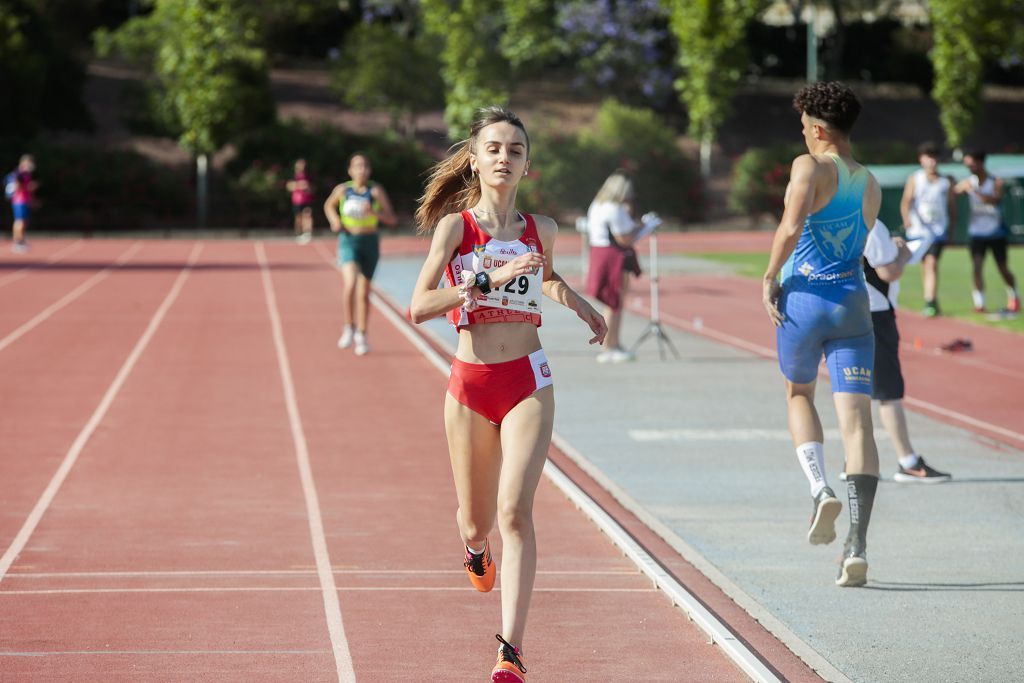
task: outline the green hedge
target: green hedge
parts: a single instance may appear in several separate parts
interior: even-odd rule
[[[306,160],[308,173],[314,186],[315,204],[322,204],[336,184],[348,180],[347,169],[350,156],[357,151],[367,153],[373,168],[373,179],[385,188],[397,212],[408,215],[414,211],[416,198],[421,194],[426,171],[434,161],[418,144],[387,135],[368,136],[351,134],[325,124],[312,126],[293,120],[254,131],[243,138],[238,145],[237,154],[226,167],[227,183],[236,212],[236,225],[280,225],[290,223],[290,196],[284,185],[292,176],[294,161],[300,157]],[[322,213],[315,210],[317,224],[322,222]]]
[[[640,211],[654,210],[666,217],[678,220],[698,220],[704,215],[705,203],[702,182],[694,164],[682,154],[676,143],[676,133],[652,111],[630,107],[609,99],[601,105],[593,124],[574,135],[544,128],[533,134],[531,154],[532,159],[531,172],[519,188],[522,204],[531,210],[559,217],[584,213],[605,179],[617,168],[627,168],[633,172],[637,190],[637,205]]]
[[[192,192],[187,169],[162,167],[133,151],[110,149],[93,144],[56,144],[39,139],[26,143],[8,139],[0,141],[0,167],[5,175],[16,166],[21,153],[31,153],[35,156],[38,206],[33,214],[32,227],[84,230],[134,229],[167,225],[193,210]]]
[[[808,152],[803,144],[789,144],[763,148],[752,148],[743,153],[734,163],[727,204],[730,211],[753,216],[768,213],[781,217],[784,205],[784,197],[791,165],[795,157]],[[917,159],[916,148],[906,143],[865,143],[853,145],[853,154],[858,161],[867,164],[912,163]]]

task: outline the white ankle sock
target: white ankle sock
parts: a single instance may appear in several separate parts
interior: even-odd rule
[[[467,545],[466,548],[468,552],[474,555],[480,555],[484,553],[485,547],[482,547],[478,550],[472,548]]]
[[[972,290],[972,297],[975,308],[984,308],[984,297],[983,293],[979,290]]]
[[[905,469],[913,468],[918,465],[919,461],[919,455],[915,453],[911,453],[910,455],[898,458],[899,464]]]
[[[802,469],[809,482],[812,497],[816,496],[821,490],[827,486],[824,461],[823,444],[819,442],[807,442],[796,447],[796,453]]]

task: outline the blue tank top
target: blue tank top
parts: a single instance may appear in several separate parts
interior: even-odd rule
[[[828,204],[806,218],[802,233],[794,251],[782,268],[782,287],[792,289],[815,289],[820,286],[855,287],[864,288],[864,278],[861,259],[869,228],[865,223],[862,212],[863,200],[869,175],[864,166],[852,173],[844,162],[836,154],[827,154],[836,165],[838,182],[835,194]]]

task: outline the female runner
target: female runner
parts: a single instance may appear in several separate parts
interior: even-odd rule
[[[471,584],[482,593],[492,589],[496,572],[487,539],[497,517],[503,547],[502,620],[498,658],[490,679],[497,682],[524,683],[527,675],[521,646],[536,572],[536,544],[532,514],[534,496],[550,444],[554,412],[552,373],[536,331],[541,323],[541,294],[574,311],[592,330],[591,344],[601,344],[607,330],[603,317],[554,272],[552,261],[557,225],[551,218],[521,213],[514,208],[519,181],[528,172],[530,144],[524,125],[515,114],[496,106],[480,110],[467,139],[454,147],[454,152],[434,167],[415,217],[420,231],[433,233],[430,249],[414,290],[410,312],[416,324],[446,313],[460,334],[445,401],[445,425],[458,500],[457,523],[465,548],[465,565]],[[443,274],[450,286],[437,288]]]
[[[394,226],[397,221],[388,196],[383,187],[370,179],[371,167],[368,157],[362,153],[356,153],[350,158],[348,172],[351,180],[335,187],[325,202],[324,211],[333,232],[340,232],[337,253],[337,263],[343,275],[343,309],[345,324],[337,346],[343,349],[355,343],[355,353],[360,356],[369,352],[366,336],[369,310],[370,284],[378,263],[380,250],[379,224]]]

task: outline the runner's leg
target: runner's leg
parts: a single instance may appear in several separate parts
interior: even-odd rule
[[[461,404],[450,395],[445,396],[444,418],[452,470],[458,500],[457,523],[464,544],[475,549],[481,549],[488,534],[493,527],[496,513],[499,477],[501,465],[501,447],[498,428],[480,414]]]
[[[554,400],[553,387],[549,386],[539,390],[512,409],[503,419],[500,433],[503,458],[498,495],[498,522],[502,537],[502,636],[509,642],[521,648],[536,572],[536,541],[533,519],[534,496],[541,477],[550,445],[554,418]]]

